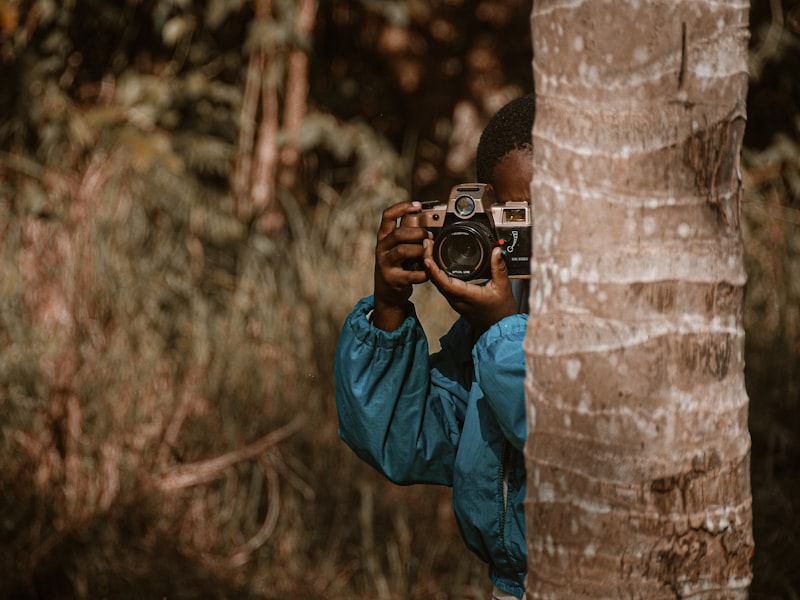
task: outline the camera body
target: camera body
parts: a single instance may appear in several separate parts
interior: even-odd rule
[[[496,202],[494,191],[491,185],[478,183],[463,183],[452,187],[447,203],[430,202],[423,203],[421,211],[404,216],[402,223],[406,225],[423,227],[434,233],[433,257],[437,265],[451,276],[466,281],[491,278],[490,256],[494,247],[500,247],[507,264],[509,276],[513,278],[530,278],[532,221],[529,203],[524,201]],[[404,265],[407,270],[418,270],[422,268],[420,264]]]

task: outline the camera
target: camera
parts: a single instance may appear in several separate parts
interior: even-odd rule
[[[466,281],[491,278],[490,259],[493,247],[501,247],[507,265],[509,276],[513,278],[530,278],[530,270],[532,223],[529,203],[525,201],[496,202],[494,191],[491,185],[478,183],[463,183],[452,187],[447,203],[431,202],[423,203],[420,211],[404,216],[400,224],[427,228],[434,235],[433,257],[437,265],[450,276]],[[409,261],[403,266],[408,270],[422,270],[421,261]]]

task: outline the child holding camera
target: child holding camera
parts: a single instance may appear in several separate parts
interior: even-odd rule
[[[527,436],[524,392],[525,358],[522,344],[527,322],[527,285],[522,285],[515,296],[501,248],[491,250],[490,277],[484,285],[475,285],[446,273],[433,257],[433,234],[425,227],[409,225],[402,217],[421,210],[420,203],[402,202],[385,209],[378,232],[373,295],[359,301],[342,328],[335,360],[336,394],[340,436],[361,458],[398,484],[429,483],[452,486],[454,512],[466,545],[488,564],[495,598],[523,598],[526,569],[524,502],[526,483],[522,450]],[[498,202],[529,202],[532,171],[532,128],[535,108],[533,94],[511,101],[492,118],[481,136],[476,161],[479,182],[491,184]],[[441,341],[441,351],[429,356],[426,336],[409,301],[413,285],[431,280],[460,317]],[[423,260],[423,270],[405,270],[404,263]]]

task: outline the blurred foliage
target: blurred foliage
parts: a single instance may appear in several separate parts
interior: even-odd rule
[[[743,151],[745,197],[743,228],[748,279],[745,309],[746,351],[746,382],[750,399],[750,426],[753,445],[751,465],[756,548],[751,599],[800,597],[800,573],[795,566],[800,563],[800,439],[797,433],[800,429],[800,77],[800,2],[753,2],[751,10],[751,44],[748,119]]]
[[[446,490],[391,486],[356,459],[338,440],[332,396],[332,354],[340,323],[355,301],[370,290],[375,226],[383,207],[401,198],[439,199],[456,180],[471,179],[474,148],[485,119],[507,101],[531,89],[529,3],[522,0],[348,0],[318,3],[308,0],[0,0],[0,405],[5,416],[0,434],[0,598],[170,597],[481,598],[488,593],[484,567],[461,546]],[[747,375],[751,404],[756,541],[754,599],[800,595],[798,431],[800,195],[800,13],[795,2],[753,2],[749,120],[744,149]]]

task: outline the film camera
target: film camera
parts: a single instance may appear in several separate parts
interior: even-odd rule
[[[490,184],[464,183],[452,187],[447,203],[430,202],[423,203],[421,211],[405,215],[402,220],[403,225],[424,227],[434,234],[433,257],[437,265],[451,276],[465,281],[490,278],[490,259],[493,248],[499,246],[507,263],[509,276],[513,278],[530,278],[531,238],[532,224],[529,203],[522,201],[496,202],[493,189]],[[407,270],[422,270],[421,261],[409,261],[403,266]]]

